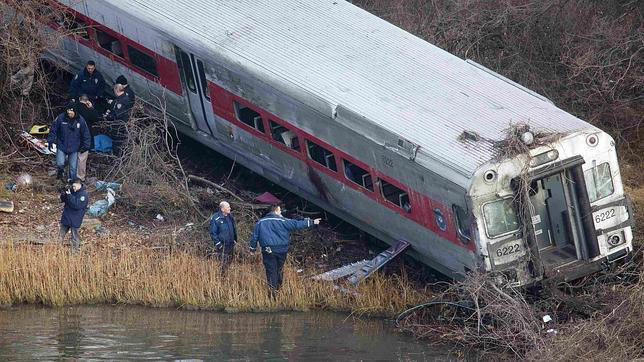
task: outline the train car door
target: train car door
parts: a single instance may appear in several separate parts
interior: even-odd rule
[[[213,106],[206,79],[206,69],[203,61],[198,58],[193,54],[185,52],[177,47],[176,49],[177,59],[177,63],[181,72],[185,90],[188,97],[192,118],[193,118],[196,130],[210,136],[214,137],[215,124]]]

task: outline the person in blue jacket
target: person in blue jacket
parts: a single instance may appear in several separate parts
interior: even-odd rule
[[[81,239],[80,238],[79,232],[89,201],[89,197],[80,180],[76,178],[72,183],[71,188],[67,188],[61,192],[60,196],[61,202],[65,203],[60,223],[60,228],[59,235],[61,240],[64,240],[67,233],[71,230],[71,245],[73,250],[78,251],[80,248]]]
[[[96,69],[96,65],[94,61],[90,60],[87,63],[84,69],[73,78],[70,84],[69,92],[69,96],[72,101],[76,101],[83,94],[87,95],[91,102],[97,105],[98,97],[103,94],[105,86],[105,81],[103,75]]]
[[[49,149],[53,151],[56,145],[56,151],[57,179],[63,179],[66,158],[69,165],[69,179],[72,180],[77,177],[77,170],[78,154],[90,150],[91,139],[88,127],[83,117],[78,114],[74,104],[71,104],[66,107],[66,111],[60,114],[54,121],[50,128],[50,132],[48,138]]]
[[[319,218],[312,220],[308,218],[301,220],[295,220],[286,218],[281,215],[281,208],[278,204],[271,207],[271,211],[256,223],[252,237],[249,243],[250,250],[253,252],[256,250],[258,241],[261,249],[269,290],[269,295],[273,297],[282,284],[282,277],[283,267],[286,260],[290,239],[290,232],[297,230],[311,227],[320,223],[321,219]]]
[[[237,240],[237,235],[236,224],[232,214],[230,204],[225,201],[219,203],[219,211],[212,215],[210,222],[209,232],[214,245],[215,250],[220,258],[222,275],[223,273],[224,275],[232,259],[235,244]]]

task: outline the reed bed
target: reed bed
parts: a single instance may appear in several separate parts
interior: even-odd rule
[[[233,311],[272,311],[283,310],[304,311],[312,309],[322,309],[351,312],[367,315],[391,316],[409,306],[427,300],[429,291],[415,289],[404,276],[377,276],[348,292],[339,290],[329,283],[314,281],[303,276],[287,263],[284,274],[285,280],[277,299],[269,299],[260,256],[250,257],[232,264],[226,276],[221,276],[219,262],[215,259],[208,259],[188,251],[162,252],[145,249],[125,249],[87,248],[78,253],[71,253],[67,247],[59,244],[39,246],[27,245],[0,246],[0,304],[5,305],[32,303],[50,306],[109,303],[145,305],[150,306]]]

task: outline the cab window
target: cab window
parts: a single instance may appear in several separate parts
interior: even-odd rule
[[[485,222],[487,236],[492,238],[513,232],[519,229],[519,222],[513,207],[512,198],[508,198],[499,200],[487,203],[483,207],[483,211]]]
[[[611,195],[614,191],[612,176],[609,164],[606,162],[585,171],[584,174],[589,199],[591,203],[598,200]]]

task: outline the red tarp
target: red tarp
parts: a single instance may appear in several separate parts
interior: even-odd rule
[[[268,192],[266,192],[262,194],[253,199],[255,202],[274,205],[281,204],[281,200],[279,199],[275,196]]]

